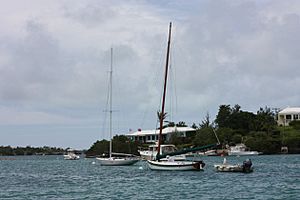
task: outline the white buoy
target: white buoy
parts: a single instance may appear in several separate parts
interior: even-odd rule
[[[93,164],[95,164],[94,160],[92,163]]]
[[[143,170],[143,167],[141,166],[138,168],[141,170]]]

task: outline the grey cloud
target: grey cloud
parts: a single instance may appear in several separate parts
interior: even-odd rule
[[[208,110],[213,118],[220,104],[240,104],[243,109],[255,111],[261,106],[283,107],[288,105],[295,106],[299,105],[299,95],[296,91],[299,84],[299,41],[300,25],[299,21],[300,7],[298,1],[228,1],[221,1],[168,1],[164,2],[146,1],[90,1],[79,2],[61,1],[51,9],[40,10],[37,4],[24,13],[16,10],[22,17],[10,18],[19,21],[14,23],[22,26],[22,31],[11,33],[4,28],[0,32],[0,102],[7,113],[16,101],[21,111],[29,104],[30,110],[24,110],[25,114],[31,113],[33,117],[46,116],[41,122],[65,120],[69,125],[73,118],[74,123],[92,124],[98,127],[103,119],[101,110],[104,110],[110,61],[110,47],[114,47],[114,107],[121,112],[115,114],[115,118],[123,114],[121,121],[116,127],[120,127],[119,133],[130,128],[154,128],[156,121],[156,112],[160,103],[163,68],[164,67],[168,22],[174,20],[172,46],[170,87],[176,83],[176,95],[175,88],[168,90],[168,94],[176,98],[177,110],[174,120],[186,121],[189,123],[201,121]],[[100,130],[93,130],[93,137],[98,134]],[[27,119],[27,123],[35,124],[34,120]],[[280,94],[284,90],[284,97]],[[82,128],[80,133],[85,134]]]
[[[109,2],[101,1],[91,1],[84,4],[74,4],[66,6],[65,5],[63,10],[64,10],[63,14],[64,16],[73,20],[73,22],[78,22],[87,27],[88,28],[93,28],[93,26],[98,26],[100,22],[102,24],[111,21],[113,21],[114,17],[118,14],[113,8]]]

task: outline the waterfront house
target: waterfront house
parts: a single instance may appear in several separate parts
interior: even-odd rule
[[[278,125],[284,126],[288,126],[290,122],[296,120],[300,120],[300,107],[288,107],[282,110],[278,113],[278,119],[277,121]]]
[[[131,132],[125,135],[133,141],[137,141],[141,143],[154,143],[158,141],[159,132],[158,128],[157,130],[143,130],[139,129],[139,130],[135,132]],[[167,127],[162,130],[162,140],[168,142],[173,134],[175,134],[180,137],[187,137],[193,134],[195,134],[196,130],[196,129],[189,127],[178,127],[174,126],[176,127]]]

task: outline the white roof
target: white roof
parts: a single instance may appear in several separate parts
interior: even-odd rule
[[[166,134],[174,132],[182,132],[195,131],[196,129],[189,127],[167,127],[162,130],[162,134]],[[158,129],[156,130],[144,130],[128,133],[130,134],[125,134],[128,136],[139,136],[154,135],[159,134],[159,130]]]
[[[279,114],[299,114],[300,112],[300,107],[288,107],[279,112]]]

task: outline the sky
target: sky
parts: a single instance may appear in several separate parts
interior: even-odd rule
[[[173,23],[171,44],[170,69],[168,86],[166,111],[170,121],[184,121],[188,125],[199,124],[207,114],[214,120],[220,105],[224,104],[233,106],[239,104],[242,110],[256,113],[260,107],[283,108],[290,106],[300,106],[300,0],[217,0],[164,0],[160,1],[148,0],[47,0],[43,1],[37,0],[0,0],[0,145],[23,146],[51,146],[67,148],[88,149],[96,140],[109,139],[108,126],[107,100],[109,81],[110,51],[113,47],[113,134],[126,134],[129,130],[146,129],[154,129],[157,125],[157,112],[160,108],[169,22]]]

